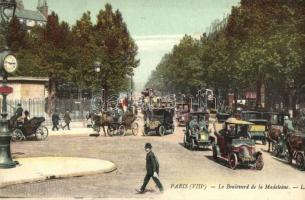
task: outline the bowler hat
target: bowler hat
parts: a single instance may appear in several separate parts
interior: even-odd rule
[[[150,143],[146,143],[145,145],[145,149],[149,148],[150,150],[152,147],[152,145]]]

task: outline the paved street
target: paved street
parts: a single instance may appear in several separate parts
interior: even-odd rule
[[[258,193],[262,197],[272,191],[273,195],[297,195],[294,197],[299,197],[305,194],[305,190],[300,190],[301,184],[305,184],[305,173],[300,171],[289,165],[269,155],[265,150],[267,146],[257,145],[257,149],[263,151],[265,166],[262,171],[258,171],[250,169],[242,169],[232,170],[226,167],[224,163],[216,163],[211,157],[212,153],[210,150],[200,151],[190,151],[184,148],[181,143],[183,136],[182,128],[177,128],[175,134],[162,137],[156,136],[151,136],[145,137],[140,134],[137,136],[113,137],[90,137],[86,134],[82,135],[65,135],[51,136],[45,141],[29,141],[12,143],[12,152],[14,157],[59,156],[85,157],[102,159],[111,161],[117,165],[118,170],[108,174],[95,175],[64,179],[57,179],[40,182],[15,185],[0,189],[0,196],[5,197],[30,197],[34,198],[47,197],[123,197],[127,198],[136,197],[159,197],[160,193],[155,187],[152,180],[148,186],[146,194],[140,195],[135,193],[135,189],[141,185],[145,174],[145,158],[144,143],[151,142],[153,146],[153,150],[158,157],[161,167],[160,177],[166,189],[164,196],[168,195],[172,196],[176,194],[180,196],[190,190],[182,189],[183,185],[177,186],[177,184],[188,184],[188,188],[192,184],[204,184],[208,187],[204,194],[213,193],[216,198],[219,193],[215,192],[219,184],[276,184],[281,184],[289,186],[289,190],[270,190]],[[194,189],[191,194],[198,194],[195,192],[205,192],[198,189]],[[239,190],[235,190],[218,191],[231,193]],[[299,188],[293,190],[294,186]]]

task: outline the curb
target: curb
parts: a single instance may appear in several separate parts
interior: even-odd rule
[[[57,179],[74,177],[87,176],[97,174],[110,173],[117,169],[116,165],[110,161],[95,159],[87,158],[65,157],[33,157],[31,158],[21,158],[17,159],[21,164],[16,166],[16,168],[8,169],[0,169],[0,178],[2,174],[7,174],[6,180],[2,178],[0,180],[0,188],[6,187],[12,185],[20,184],[25,183],[29,183]],[[73,165],[69,166],[72,169],[70,173],[68,168],[68,170],[64,168],[63,172],[58,172],[58,168],[65,167],[60,165],[56,162],[50,161],[43,163],[45,159],[50,160],[54,159],[54,161],[63,160],[66,162],[70,160],[74,162],[73,164],[76,166],[78,162],[83,166],[85,162],[88,166],[90,162],[94,164],[101,164],[101,166],[94,169],[82,169],[77,171],[73,170]],[[39,166],[39,170],[35,170],[35,161],[32,170],[31,166],[29,171],[29,166],[23,167],[22,163],[25,162],[27,166],[30,162],[32,164],[31,160],[39,161]],[[47,171],[51,168],[50,163],[54,165],[54,173]],[[48,169],[45,173],[43,170],[44,169]],[[12,178],[18,176],[19,173],[20,177]],[[29,162],[27,164],[25,161]],[[26,171],[23,170],[26,169]]]

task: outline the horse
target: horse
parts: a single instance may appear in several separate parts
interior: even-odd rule
[[[269,125],[267,137],[268,145],[268,152],[270,152],[271,143],[274,147],[274,144],[278,143],[281,135],[283,132],[283,128],[279,126],[274,127],[270,126]]]
[[[102,114],[89,113],[86,118],[87,118],[87,120],[91,118],[91,119],[94,123],[94,127],[95,126],[99,128],[97,131],[99,134],[100,128],[101,127],[103,128],[104,136],[108,135],[107,134],[105,128],[106,125],[107,127],[112,124],[114,120],[112,116],[109,113],[105,112],[100,113]]]

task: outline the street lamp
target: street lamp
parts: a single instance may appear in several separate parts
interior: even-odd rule
[[[94,64],[94,68],[95,72],[99,73],[101,70],[101,62],[99,61],[95,61]]]
[[[7,85],[7,80],[8,74],[16,71],[18,65],[17,60],[14,55],[12,55],[9,49],[6,44],[7,44],[8,32],[8,26],[12,17],[14,17],[16,8],[16,4],[15,0],[0,0],[0,24],[1,32],[5,33],[5,39],[4,43],[5,43],[4,47],[0,54],[0,69],[3,80],[2,79],[2,84],[0,88],[0,93],[2,96],[3,101],[2,106],[2,110],[0,122],[0,168],[13,168],[17,165],[12,159],[10,147],[11,136],[11,132],[8,127],[7,112],[7,104],[6,99],[8,94],[12,93],[12,88]]]
[[[94,69],[97,74],[101,72],[101,62],[97,60],[97,61],[94,62]],[[103,111],[104,97],[104,89],[101,89],[101,100],[100,98],[102,110],[100,111]],[[97,76],[97,81],[98,79],[98,74]]]
[[[130,95],[131,97],[130,96],[131,104],[132,106],[133,104],[133,74],[131,74],[130,77]]]

